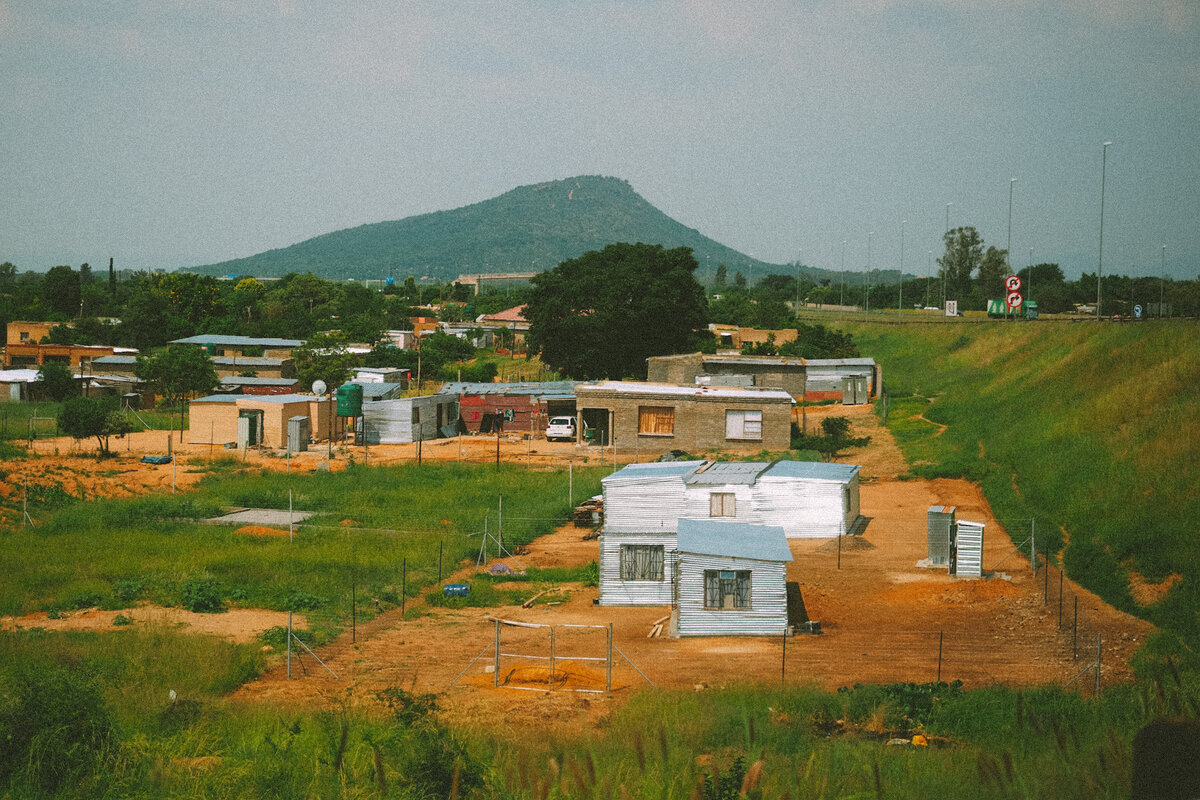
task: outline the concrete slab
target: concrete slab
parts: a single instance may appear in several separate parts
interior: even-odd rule
[[[290,520],[288,511],[271,509],[242,509],[224,515],[207,519],[205,521],[212,524],[261,525],[286,525],[290,522],[300,522],[312,516],[313,512],[297,510],[290,512]]]

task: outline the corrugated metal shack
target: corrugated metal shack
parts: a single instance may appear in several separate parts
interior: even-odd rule
[[[783,529],[777,526],[762,526],[741,523],[680,519],[678,529],[676,595],[671,621],[671,636],[751,635],[756,636],[784,635],[787,631],[788,623],[786,580],[786,563],[793,560]]]
[[[847,404],[865,403],[878,396],[881,379],[881,367],[871,358],[848,358],[844,359],[806,359],[806,390],[805,399],[809,401],[830,400],[839,400]]]
[[[777,461],[759,476],[755,484],[749,521],[757,524],[782,525],[789,538],[826,538],[852,534],[860,521],[860,466],[819,462]]]
[[[690,461],[630,465],[602,480],[604,491],[605,523],[600,538],[599,584],[601,605],[667,605],[673,598],[672,581],[676,544],[676,530],[679,519],[687,510],[686,493],[682,478],[706,462]]]
[[[458,404],[456,399],[446,395],[436,394],[363,403],[362,411],[363,415],[362,425],[365,441],[369,444],[404,444],[435,439],[444,434],[443,429],[458,423]]]
[[[543,382],[450,382],[443,385],[438,394],[455,396],[459,400],[461,417],[469,432],[478,432],[486,414],[500,415],[505,431],[543,431],[551,416],[576,416],[576,387],[580,381],[548,381]]]

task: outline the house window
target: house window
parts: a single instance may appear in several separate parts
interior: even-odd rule
[[[762,410],[737,410],[731,409],[726,411],[726,439],[735,440],[745,440],[762,441]]]
[[[20,331],[20,344],[28,344],[30,341],[30,333],[27,331]]]
[[[653,435],[672,436],[674,431],[675,411],[674,407],[639,406],[639,424],[638,433],[644,435]]]
[[[714,492],[710,494],[710,517],[736,517],[736,495],[732,493]]]
[[[664,545],[620,545],[620,576],[622,581],[662,581],[664,577]]]
[[[707,609],[749,608],[751,604],[750,571],[704,570],[704,604]]]

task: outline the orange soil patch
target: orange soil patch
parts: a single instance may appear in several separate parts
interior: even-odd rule
[[[133,627],[149,627],[162,626],[180,629],[190,633],[199,633],[217,636],[241,643],[251,643],[263,632],[273,627],[288,625],[288,612],[234,608],[222,613],[208,614],[195,613],[182,609],[143,604],[133,608],[116,610],[88,609],[63,613],[59,619],[50,619],[46,612],[39,612],[19,617],[8,616],[0,617],[0,630],[7,631],[40,629],[49,630],[87,630],[96,631],[127,630]],[[114,620],[119,614],[132,621],[132,626],[114,626]],[[293,626],[307,627],[307,619],[301,615],[293,615]]]
[[[244,535],[258,537],[281,537],[289,535],[289,531],[281,529],[265,526],[250,525],[240,527],[234,531],[235,535]]]
[[[1141,607],[1147,607],[1161,601],[1173,587],[1183,579],[1179,573],[1173,573],[1158,583],[1149,583],[1141,574],[1130,570],[1129,577],[1131,594],[1135,602]]]

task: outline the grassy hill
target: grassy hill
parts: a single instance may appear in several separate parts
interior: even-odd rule
[[[748,274],[752,267],[762,276],[775,267],[730,249],[677,222],[646,201],[624,180],[597,176],[584,176],[520,187],[492,199],[464,207],[332,232],[283,248],[240,259],[190,268],[202,274],[277,277],[292,272],[310,272],[326,279],[371,279],[393,276],[400,281],[410,275],[450,280],[463,273],[542,271],[563,261],[618,241],[692,247],[704,273],[711,273],[723,262],[731,277],[738,270]]]
[[[1194,646],[1200,643],[1200,543],[1194,532],[1200,517],[1197,447],[1200,442],[1200,358],[1200,326],[1190,322],[1126,324],[996,323],[915,326],[847,325],[863,352],[880,360],[891,399],[889,425],[896,430],[915,473],[925,476],[964,475],[980,481],[1000,518],[1036,517],[1039,540],[1053,559],[1060,556],[1069,573],[1118,607],[1136,612],[1181,635]],[[1155,591],[1131,593],[1131,582],[1136,586],[1159,585]],[[949,426],[940,435],[935,424]]]

